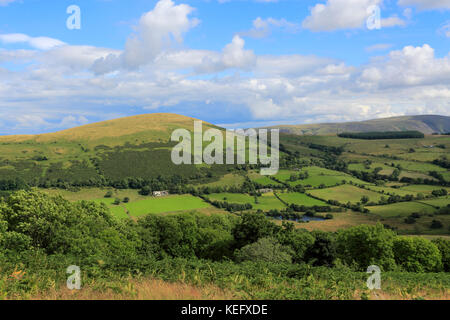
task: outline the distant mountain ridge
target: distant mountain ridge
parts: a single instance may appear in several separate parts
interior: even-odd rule
[[[269,128],[279,128],[280,132],[299,135],[323,135],[340,133],[345,132],[369,132],[392,131],[419,131],[425,134],[442,133],[446,133],[450,132],[450,116],[430,115],[418,115],[416,116],[404,116],[355,122],[333,123],[294,125],[283,125],[273,126]]]

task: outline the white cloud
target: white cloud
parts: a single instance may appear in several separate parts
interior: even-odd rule
[[[382,4],[384,0],[327,0],[326,4],[320,3],[311,8],[311,14],[303,21],[302,26],[305,28],[315,32],[326,31],[330,31],[362,28],[366,26],[366,22],[370,15],[370,11],[368,14],[368,9],[372,6],[378,6]],[[390,17],[381,19],[381,27],[387,27],[402,26],[407,23],[395,15]]]
[[[381,88],[408,87],[427,85],[437,85],[445,83],[450,83],[450,56],[440,59],[435,58],[434,49],[426,44],[421,47],[408,46],[400,50],[390,52],[387,58],[382,61],[373,63],[363,69],[360,80]]]
[[[18,0],[0,0],[0,6],[5,6],[9,5],[9,4],[14,2]]]
[[[65,43],[57,39],[46,37],[31,37],[27,35],[19,33],[13,34],[0,34],[0,42],[7,44],[12,44],[23,43],[27,44],[32,47],[41,50],[49,50],[56,47],[65,45]]]
[[[249,30],[238,33],[241,36],[246,36],[254,38],[262,38],[266,37],[271,34],[273,28],[279,29],[285,32],[292,33],[297,33],[300,29],[300,25],[296,23],[290,22],[285,19],[276,19],[272,18],[262,19],[260,16],[253,21],[253,28]]]
[[[382,51],[390,49],[393,45],[391,44],[383,43],[379,43],[381,44],[376,44],[366,47],[365,49],[367,52]]]
[[[450,0],[399,0],[398,3],[401,6],[415,6],[422,10],[439,9],[450,9]]]
[[[119,55],[108,55],[97,60],[93,66],[93,70],[98,73],[107,73],[116,70],[121,67],[131,69],[135,69],[152,62],[163,50],[168,48],[175,43],[182,43],[183,39],[183,34],[198,24],[199,20],[194,18],[190,20],[189,16],[195,9],[185,4],[176,5],[172,0],[160,0],[156,5],[153,10],[146,13],[142,16],[136,29],[136,33],[129,37],[126,43],[123,53]]]
[[[221,54],[212,53],[204,56],[201,62],[195,69],[197,72],[204,73],[220,72],[226,69],[232,68],[236,68],[245,70],[249,70],[253,67],[256,62],[256,57],[252,50],[244,50],[245,42],[240,36],[236,35],[232,38],[232,42],[226,45]]]
[[[192,114],[196,110],[199,118],[217,115],[220,121],[265,122],[273,121],[297,123],[305,122],[358,120],[409,113],[437,113],[450,115],[450,55],[438,58],[430,45],[410,46],[389,52],[362,65],[353,66],[336,59],[296,54],[292,55],[257,55],[246,47],[244,39],[237,35],[221,51],[201,50],[173,47],[169,50],[163,39],[172,38],[172,43],[177,43],[176,36],[169,30],[179,30],[178,36],[182,37],[184,27],[175,28],[159,26],[162,30],[155,43],[163,43],[149,62],[136,59],[140,68],[132,68],[122,60],[126,51],[88,46],[47,46],[48,50],[0,49],[0,62],[12,62],[24,64],[23,68],[13,69],[0,68],[0,116],[2,133],[20,133],[53,130],[83,124],[90,120],[100,120],[150,110],[157,112],[176,112],[191,107],[186,113]],[[29,45],[31,37],[24,35],[3,37],[7,41]],[[369,51],[390,49],[389,44],[374,44]],[[232,120],[223,120],[222,116],[228,112],[235,116]],[[167,8],[177,7],[169,2],[165,1]],[[142,39],[142,33],[138,27],[136,34]],[[188,17],[187,9],[180,16]],[[188,23],[179,23],[187,28]]]
[[[441,35],[442,34],[448,38],[450,38],[450,20],[448,21],[446,21],[438,31]]]

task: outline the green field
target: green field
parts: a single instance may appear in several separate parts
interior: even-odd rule
[[[382,186],[368,186],[367,188],[373,191],[384,193],[386,196],[391,195],[398,195],[400,196],[413,195],[415,196],[418,192],[413,191],[403,190],[399,188],[394,188]]]
[[[129,212],[131,216],[136,217],[142,216],[151,213],[161,213],[181,211],[190,211],[203,208],[207,208],[209,205],[205,202],[199,198],[189,195],[175,195],[173,196],[164,197],[158,198],[152,198],[135,202],[128,203],[124,205]]]
[[[229,203],[244,204],[248,203],[252,205],[253,209],[259,209],[267,211],[273,209],[282,209],[286,206],[280,201],[271,193],[265,194],[258,198],[258,203],[255,202],[255,197],[251,196],[247,194],[225,193],[218,193],[216,194],[211,194],[207,196],[212,200],[221,201],[225,201]]]
[[[450,192],[450,188],[449,187],[445,187],[428,185],[410,185],[402,187],[399,189],[404,191],[420,193],[427,194],[431,194],[433,190],[445,189],[449,192]]]
[[[363,196],[367,196],[369,199],[369,201],[378,202],[383,195],[379,193],[349,185],[343,185],[331,188],[313,190],[309,191],[310,194],[318,198],[326,200],[335,200],[344,203],[350,202],[355,203],[359,202]]]
[[[309,176],[308,178],[302,180],[292,181],[288,181],[292,174],[297,174],[301,171],[287,170],[281,170],[275,177],[281,181],[285,182],[292,186],[301,185],[306,186],[310,186],[314,188],[321,186],[319,185],[332,186],[341,184],[344,179],[347,182],[352,182],[356,184],[368,184],[367,182],[360,180],[349,175],[345,173],[337,171],[319,167],[312,166],[308,167],[302,168],[301,172],[308,172]]]
[[[370,213],[380,216],[384,218],[401,217],[405,217],[413,213],[420,213],[425,214],[432,213],[436,211],[432,206],[424,204],[417,202],[401,202],[392,204],[379,206],[367,207],[370,211]]]
[[[325,206],[328,204],[324,202],[310,197],[305,194],[299,193],[279,193],[278,196],[284,201],[290,204],[294,204],[306,206]]]
[[[259,173],[255,172],[250,172],[248,175],[248,176],[250,180],[263,186],[267,186],[271,185],[282,186],[282,185],[275,181],[269,178],[269,176],[260,175]]]
[[[437,207],[445,207],[448,205],[450,205],[450,197],[448,196],[446,197],[442,197],[434,199],[424,200],[422,200],[418,201],[418,202],[431,205]]]
[[[172,195],[167,197],[155,198],[148,198],[144,200],[133,201],[128,203],[122,203],[119,205],[113,205],[115,198],[107,198],[97,199],[93,201],[104,203],[111,209],[114,215],[120,218],[128,217],[126,213],[127,211],[133,217],[138,217],[152,213],[162,213],[182,211],[190,211],[209,207],[208,204],[199,198],[189,195]]]

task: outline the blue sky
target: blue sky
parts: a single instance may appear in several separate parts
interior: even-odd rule
[[[306,123],[357,120],[409,114],[450,114],[450,0],[284,0],[234,0],[224,1],[208,0],[162,1],[142,0],[0,0],[0,134],[38,133],[58,130],[91,122],[135,114],[157,112],[176,112],[230,127],[253,126],[280,123]],[[81,30],[68,30],[66,8],[75,4],[81,9]],[[381,12],[380,29],[368,29],[367,24],[371,6],[377,6]]]

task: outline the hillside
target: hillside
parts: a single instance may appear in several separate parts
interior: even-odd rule
[[[301,135],[321,135],[334,134],[344,132],[362,132],[385,131],[419,131],[425,134],[431,134],[436,132],[441,133],[450,132],[450,117],[446,116],[430,115],[420,115],[418,116],[407,116],[387,118],[356,122],[334,123],[295,125],[282,125],[272,127],[274,128],[280,128],[281,131],[285,133]]]
[[[145,142],[168,141],[174,129],[183,128],[193,131],[193,123],[196,119],[180,115],[167,113],[159,113],[157,114],[146,114],[122,118],[94,123],[53,133],[33,135],[0,136],[0,142],[18,142],[29,141],[43,143],[56,141],[99,142],[107,144],[114,144],[128,141],[133,143],[137,139]],[[203,127],[212,127],[214,126],[205,122]]]

